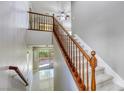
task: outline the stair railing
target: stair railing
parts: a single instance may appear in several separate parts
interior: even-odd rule
[[[0,67],[1,72],[2,71],[7,70],[11,70],[15,71],[18,75],[24,82],[27,87],[29,85],[23,74],[21,72],[17,66],[3,66],[5,67]]]
[[[52,31],[53,31],[53,16],[42,14],[29,11],[28,14],[29,12],[29,30],[36,30],[40,31],[38,30],[43,31],[49,31],[47,32]]]
[[[97,60],[95,56],[95,51],[91,51],[91,55],[88,55],[85,51],[80,45],[68,32],[57,20],[54,16],[50,16],[42,14],[32,12],[28,12],[29,14],[29,18],[30,28],[28,29],[32,30],[45,31],[49,31],[51,30],[56,38],[64,56],[66,58],[66,62],[68,66],[79,89],[80,90],[84,90],[88,91],[90,90],[95,91],[96,89],[96,84],[95,71],[97,64]],[[52,25],[50,30],[43,29],[48,26],[44,25],[46,24],[46,22],[36,21],[36,19],[39,20],[37,19],[43,20],[47,20],[51,22],[50,24]],[[42,27],[39,25],[44,24]],[[50,18],[50,19],[47,18],[51,17]],[[48,22],[47,24],[49,24]]]
[[[53,31],[64,53],[66,58],[67,58],[70,69],[73,74],[73,76],[74,76],[78,86],[80,90],[94,90],[95,92],[96,88],[95,71],[95,69],[97,65],[97,61],[95,55],[95,51],[92,51],[91,53],[91,57],[89,56],[79,44],[64,28],[54,17],[54,31]],[[90,73],[92,74],[90,78],[89,76],[89,72]],[[89,71],[90,70],[92,71]]]

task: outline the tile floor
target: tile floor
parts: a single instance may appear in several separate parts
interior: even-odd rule
[[[41,70],[34,73],[33,80],[33,84],[32,91],[53,91],[54,89],[54,85],[53,87],[54,83],[53,85],[54,81],[54,77],[53,72],[54,74],[54,69],[47,69],[45,70]]]
[[[47,69],[42,70],[44,69],[34,72],[33,78],[32,91],[53,91],[54,89],[54,69],[53,68]]]

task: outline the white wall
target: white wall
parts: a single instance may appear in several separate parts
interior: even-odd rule
[[[91,48],[95,50],[97,54],[101,56],[112,68],[112,69],[116,72],[124,79],[124,75],[123,70],[124,72],[124,66],[123,68],[124,62],[123,63],[124,57],[123,58],[124,53],[124,25],[123,27],[124,21],[124,2],[72,2],[72,31],[80,36]]]
[[[53,39],[54,43],[55,56],[54,71],[54,90],[57,91],[78,91],[77,85],[76,84],[72,76],[71,72],[70,72],[68,67],[63,56],[59,47],[57,43],[55,38]]]
[[[46,45],[49,44],[47,45],[52,44],[52,32],[38,31],[30,31],[28,30],[26,35],[26,39],[27,45]]]
[[[57,13],[63,11],[70,13],[71,12],[70,7],[70,2],[68,1],[32,1],[30,2],[32,10],[33,11],[40,13],[46,14],[46,13],[50,14]]]
[[[0,2],[0,36],[0,67],[11,65],[16,66],[18,66],[21,71],[26,78],[27,78],[27,73],[26,52],[27,54],[26,47],[26,41],[25,43],[26,37],[26,30],[28,23],[27,10],[28,12],[28,2],[16,2],[12,1],[10,2]],[[8,71],[7,71],[8,73],[5,73],[6,71],[0,71],[0,82],[1,80],[0,86],[0,90],[25,90],[25,89],[24,85],[20,81],[15,79],[16,76],[18,80],[19,79],[16,75],[16,73],[11,71]],[[10,72],[12,72],[12,73],[8,75]],[[13,78],[12,75],[15,75]]]

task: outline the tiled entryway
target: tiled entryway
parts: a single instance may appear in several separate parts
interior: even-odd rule
[[[35,72],[34,71],[33,81],[32,90],[35,91],[53,91],[54,89],[54,69],[44,69],[46,70],[42,70]]]

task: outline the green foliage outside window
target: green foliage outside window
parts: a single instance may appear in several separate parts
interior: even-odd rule
[[[47,49],[43,49],[45,50],[41,50],[39,53],[39,57],[49,57],[49,50]]]

